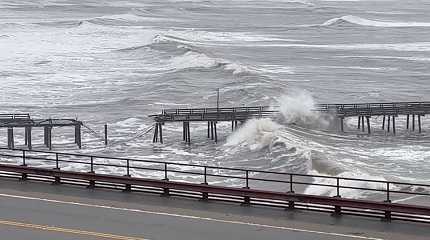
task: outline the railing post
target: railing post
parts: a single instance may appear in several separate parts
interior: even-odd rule
[[[337,184],[337,193],[336,197],[340,197],[340,181],[339,177],[336,178]]]
[[[90,158],[90,173],[95,173],[94,170],[94,158],[92,155]]]
[[[290,189],[289,193],[294,193],[293,186],[293,174],[291,174],[289,175],[290,179]]]
[[[246,183],[244,189],[249,189],[249,170],[245,170],[245,179]],[[250,197],[248,196],[244,196],[244,202],[245,203],[241,204],[247,206],[250,205]]]
[[[95,174],[94,169],[94,157],[92,156],[90,156],[90,172],[88,173]],[[95,188],[95,180],[91,180],[90,179],[88,188],[93,189],[91,188]]]
[[[205,185],[208,185],[207,178],[207,166],[204,166],[204,182],[201,184]],[[204,201],[208,201],[209,194],[207,193],[209,192],[202,192],[202,199],[200,200]]]
[[[168,181],[169,180],[168,177],[168,163],[164,163],[164,179],[162,179]]]
[[[247,170],[245,170],[246,181],[246,185],[245,188],[249,189],[249,171]]]
[[[56,155],[56,165],[55,169],[57,170],[61,169],[59,167],[59,154],[58,153],[54,154]]]
[[[22,150],[22,166],[27,166],[26,163],[26,150]]]
[[[204,166],[204,184],[208,184],[207,181],[207,166]]]
[[[23,162],[22,166],[26,167],[27,166],[26,163],[26,151],[24,150],[22,150],[22,162]],[[27,173],[22,173],[21,178],[22,182],[23,181],[27,180]]]
[[[59,154],[57,153],[55,153],[56,168],[55,166],[54,170],[60,170],[59,165]],[[55,176],[54,179],[54,183],[52,184],[60,184],[61,182],[61,180],[59,176]]]
[[[290,194],[294,194],[293,183],[293,174],[289,174],[289,192],[286,193]],[[288,203],[288,208],[289,210],[293,210],[295,207],[295,202],[291,200],[289,200]]]
[[[130,160],[128,158],[126,161],[126,175],[124,176],[128,177],[132,176],[130,174],[130,162],[129,164]],[[125,184],[125,187],[124,192],[131,192],[131,184]]]
[[[390,197],[390,182],[387,182],[386,185],[386,199],[385,203],[386,202],[390,203],[391,202]]]
[[[391,203],[390,196],[390,182],[387,182],[386,185],[386,191],[387,197],[385,202],[387,203]],[[391,220],[391,211],[387,210],[384,215],[385,215],[385,216],[384,220],[388,222],[392,221]]]
[[[336,194],[335,198],[339,198],[341,197],[340,194],[340,181],[339,177],[336,177]],[[340,216],[341,214],[341,206],[339,206],[335,205],[334,207],[334,211],[333,216]]]
[[[168,176],[168,163],[165,162],[164,165],[164,178],[163,180],[165,181],[169,181]],[[162,196],[169,196],[170,194],[170,192],[169,188],[165,187],[164,186]]]

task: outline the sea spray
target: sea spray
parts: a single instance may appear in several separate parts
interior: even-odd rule
[[[346,180],[340,179],[339,182],[340,186],[348,187],[350,188],[340,188],[339,195],[343,197],[350,198],[364,198],[369,195],[377,193],[379,191],[386,189],[386,184],[379,182]],[[334,196],[337,195],[337,187],[336,189],[337,180],[334,178],[315,178],[314,183],[326,185],[332,185],[335,187],[320,186],[312,185],[307,187],[304,192],[305,194],[316,195]],[[335,177],[344,178],[366,179],[378,181],[386,181],[386,179],[382,177],[376,176],[372,176],[357,169],[352,169],[352,170],[343,172],[336,175]],[[320,175],[320,173],[314,170],[309,173],[315,175]],[[372,189],[370,190],[354,189],[352,188],[361,188]],[[397,187],[392,184],[392,189],[397,189]]]
[[[252,119],[248,121],[241,127],[231,135],[227,139],[225,146],[248,146],[252,150],[260,150],[270,145],[276,136],[276,132],[282,127],[270,119],[264,118],[262,119]]]
[[[279,105],[279,109],[282,115],[282,119],[283,123],[288,124],[295,124],[300,125],[306,127],[312,127],[326,129],[330,128],[332,124],[331,123],[333,119],[330,115],[322,115],[318,112],[314,111],[315,107],[315,101],[310,92],[305,90],[297,89],[292,89],[277,99]]]

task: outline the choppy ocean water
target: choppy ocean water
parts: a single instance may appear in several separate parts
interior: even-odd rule
[[[347,134],[339,134],[333,124],[309,111],[313,103],[336,103],[414,101],[429,101],[430,85],[430,2],[417,0],[373,0],[337,1],[333,0],[209,1],[122,1],[116,0],[94,1],[40,0],[28,1],[2,0],[0,4],[0,112],[28,112],[37,117],[77,117],[92,128],[101,132],[104,123],[108,123],[111,144],[105,149],[102,141],[88,132],[84,133],[84,145],[81,152],[134,158],[291,172],[326,174],[336,176],[430,183],[430,121],[428,117],[423,120],[424,135],[404,131],[404,118],[398,121],[398,135],[394,137],[380,130],[381,119],[372,119],[374,134],[370,137],[360,135],[355,129],[356,119],[349,119]],[[152,122],[148,115],[159,112],[163,108],[208,107],[216,106],[216,88],[220,88],[221,106],[281,105],[284,113],[282,121],[262,120],[251,121],[233,134],[228,123],[219,125],[220,142],[216,144],[206,138],[205,124],[191,126],[192,146],[182,143],[180,125],[170,124],[165,126],[165,144],[152,144],[151,134],[138,138],[132,137],[151,126]],[[76,152],[72,137],[73,130],[56,129],[54,139],[54,150]],[[41,149],[41,133],[35,132],[35,142]],[[5,132],[0,134],[0,142],[6,145]],[[307,189],[311,192],[325,191],[321,189]],[[116,170],[105,168],[107,172]]]

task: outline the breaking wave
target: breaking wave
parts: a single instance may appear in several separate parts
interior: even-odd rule
[[[317,127],[325,126],[326,127],[331,125],[332,119],[321,115],[313,111],[315,102],[310,93],[305,91],[298,90],[294,90],[278,98],[280,116],[276,119],[271,119],[267,118],[259,119],[253,119],[248,121],[228,137],[224,146],[227,152],[233,153],[237,153],[241,151],[261,152],[265,152],[265,156],[270,163],[269,169],[275,171],[307,174],[328,176],[350,178],[361,178],[384,181],[384,177],[374,176],[359,169],[352,169],[341,162],[331,158],[327,152],[327,146],[316,142],[314,135],[306,130],[306,126]],[[302,191],[308,194],[323,195],[332,196],[336,195],[336,188],[317,186],[309,186]],[[341,184],[347,186],[359,188],[384,189],[385,185],[380,183],[353,181],[342,180]],[[342,189],[340,194],[344,197],[361,198],[376,192],[351,189]],[[302,181],[315,182],[322,184],[336,185],[336,179],[309,178]],[[301,130],[306,131],[305,135]]]
[[[331,19],[320,25],[323,26],[334,26],[347,24],[351,24],[363,26],[380,27],[430,27],[430,23],[426,22],[398,22],[384,21],[372,20],[350,15],[340,17]]]

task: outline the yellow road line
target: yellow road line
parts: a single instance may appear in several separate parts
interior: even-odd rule
[[[103,233],[87,231],[57,227],[53,226],[40,225],[27,223],[17,222],[14,221],[0,220],[0,225],[4,225],[24,228],[40,230],[41,231],[57,232],[71,234],[89,236],[107,239],[118,240],[149,240],[142,238],[132,237]]]

